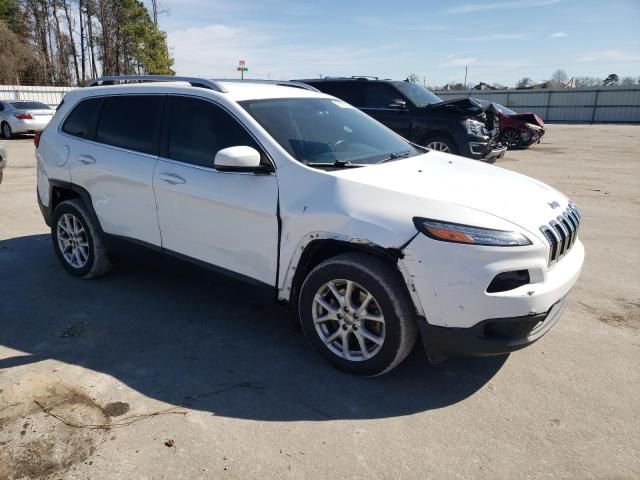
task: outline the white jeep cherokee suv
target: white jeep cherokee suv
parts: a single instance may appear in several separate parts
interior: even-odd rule
[[[41,136],[37,150],[39,204],[52,235],[54,249],[63,266],[72,274],[86,279],[105,273],[111,268],[110,251],[124,239],[268,286],[278,301],[296,309],[308,340],[323,357],[338,368],[361,375],[377,375],[391,370],[407,356],[420,332],[427,353],[434,362],[452,355],[492,355],[514,351],[539,339],[558,321],[569,293],[581,271],[585,251],[578,237],[580,213],[564,195],[539,181],[497,167],[417,147],[352,106],[310,87],[289,82],[227,81],[147,76],[139,77],[104,77],[89,87],[70,92]]]

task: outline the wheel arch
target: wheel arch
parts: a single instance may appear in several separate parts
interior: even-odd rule
[[[424,133],[420,140],[419,145],[425,146],[428,141],[435,138],[445,138],[449,140],[452,144],[456,151],[460,151],[460,147],[457,142],[454,136],[448,131],[444,129],[434,129],[428,131]]]
[[[307,239],[302,241],[297,255],[291,260],[291,265],[285,274],[283,286],[278,291],[278,302],[285,305],[290,310],[296,310],[301,286],[310,271],[326,259],[348,252],[363,253],[374,256],[389,265],[398,276],[404,286],[409,297],[412,301],[415,311],[420,314],[421,308],[408,273],[402,267],[399,261],[404,257],[403,251],[404,245],[400,248],[386,248],[376,244],[358,239],[351,239],[318,233],[309,235]]]
[[[63,201],[73,199],[80,199],[83,203],[89,215],[99,231],[100,235],[104,233],[96,213],[93,207],[91,196],[87,190],[77,185],[68,182],[56,180],[50,180],[49,185],[50,189],[49,204],[47,208],[48,213],[44,218],[48,217],[47,225],[51,226],[50,224],[56,207]]]

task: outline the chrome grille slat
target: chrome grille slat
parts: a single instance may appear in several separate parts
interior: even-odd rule
[[[569,204],[565,211],[547,224],[540,227],[540,229],[550,246],[548,264],[550,265],[558,261],[569,252],[577,240],[581,217],[577,207],[572,203]]]

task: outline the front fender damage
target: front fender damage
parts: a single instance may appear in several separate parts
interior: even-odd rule
[[[405,282],[407,289],[416,309],[416,312],[419,316],[424,314],[416,292],[416,289],[412,280],[412,276],[406,267],[403,262],[406,261],[405,248],[415,237],[414,235],[402,244],[396,247],[385,247],[364,238],[355,237],[351,237],[347,235],[328,232],[313,232],[303,237],[295,249],[287,270],[283,272],[281,285],[278,291],[278,300],[287,303],[291,300],[292,291],[294,286],[294,282],[301,260],[306,249],[314,242],[326,240],[334,241],[354,246],[366,247],[367,249],[385,254],[396,259],[398,269]]]

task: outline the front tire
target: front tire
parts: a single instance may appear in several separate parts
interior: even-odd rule
[[[522,140],[519,133],[516,129],[510,128],[506,128],[502,133],[500,139],[502,142],[506,144],[508,149],[515,149],[523,147]]]
[[[104,245],[98,229],[92,220],[83,202],[77,198],[60,203],[55,209],[52,221],[51,232],[53,247],[58,258],[66,270],[75,276],[87,279],[99,276],[108,272],[112,266],[107,250]]]
[[[434,137],[429,137],[423,142],[423,146],[432,150],[440,151],[446,153],[457,154],[458,152],[457,148],[455,144],[449,137],[445,136],[432,136]]]
[[[411,352],[417,337],[417,325],[411,301],[399,276],[389,265],[374,256],[360,253],[345,253],[324,261],[308,274],[302,285],[298,305],[298,311],[302,327],[309,342],[320,355],[335,367],[349,373],[366,376],[374,376],[386,373],[399,364]]]

